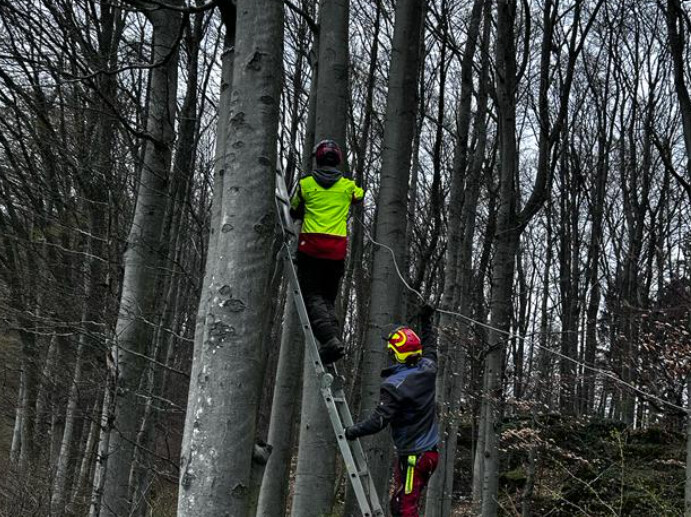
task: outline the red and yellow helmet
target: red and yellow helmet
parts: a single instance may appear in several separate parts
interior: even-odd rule
[[[422,355],[422,344],[420,339],[416,333],[411,329],[407,327],[397,327],[387,338],[387,349],[392,351],[396,361],[403,364],[409,362],[409,358]]]

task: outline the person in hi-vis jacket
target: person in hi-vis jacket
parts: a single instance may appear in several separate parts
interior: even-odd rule
[[[344,268],[347,246],[347,219],[352,202],[361,202],[365,192],[350,179],[344,177],[338,167],[343,160],[342,151],[333,140],[322,140],[313,149],[317,167],[300,179],[297,189],[291,200],[291,214],[294,218],[303,220],[298,242],[297,260],[298,278],[314,335],[320,344],[319,353],[323,364],[333,363],[344,355],[344,347],[340,337],[340,326],[335,313],[335,302]]]

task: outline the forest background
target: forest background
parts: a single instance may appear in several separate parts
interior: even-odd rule
[[[0,516],[311,516],[360,515],[348,488],[311,368],[303,375],[303,340],[280,260],[274,201],[275,163],[280,163],[290,187],[309,168],[313,142],[332,137],[346,149],[346,170],[367,192],[365,203],[352,211],[349,257],[337,307],[348,353],[342,367],[353,414],[365,415],[377,404],[379,372],[386,360],[379,335],[387,323],[411,321],[423,299],[435,305],[441,358],[437,396],[443,440],[440,466],[429,487],[425,515],[651,515],[691,515],[691,439],[687,439],[691,361],[691,97],[691,2],[679,0],[395,0],[166,0],[0,0]],[[393,451],[384,433],[363,442],[380,494],[386,494]]]

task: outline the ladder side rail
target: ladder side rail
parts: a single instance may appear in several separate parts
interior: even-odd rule
[[[356,439],[350,442],[352,453],[356,463],[359,472],[363,471],[367,472],[367,489],[370,499],[372,508],[375,515],[379,515],[378,511],[384,513],[380,505],[376,487],[368,467],[361,440]],[[353,419],[348,404],[344,402],[341,406],[341,418],[346,427],[353,425]],[[342,387],[334,393],[335,397],[345,400],[345,394]]]
[[[364,517],[372,517],[372,513],[365,489],[360,478],[358,466],[347,441],[344,435],[344,428],[330,386],[324,384],[322,379],[321,394],[326,404],[329,417],[336,436],[338,445],[344,461],[355,494]],[[287,264],[288,273],[292,288],[293,297],[307,342],[311,360],[318,378],[324,379],[325,370],[319,357],[315,338],[312,333],[303,299],[301,293],[294,264],[284,249],[283,254]]]

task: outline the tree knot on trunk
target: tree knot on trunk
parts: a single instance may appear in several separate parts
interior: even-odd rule
[[[269,212],[264,214],[261,218],[253,227],[254,231],[261,236],[264,236],[269,234],[273,234],[274,228],[274,223],[273,212]]]
[[[210,329],[210,337],[209,341],[212,343],[216,343],[218,340],[223,341],[225,338],[234,336],[236,332],[235,328],[220,321],[215,321],[212,325]],[[222,302],[222,306],[226,302]]]
[[[231,496],[234,497],[238,498],[242,498],[246,496],[248,492],[248,487],[242,483],[238,483],[232,488],[231,492]]]
[[[227,285],[223,285],[219,290],[219,294],[227,299],[220,301],[219,306],[231,312],[241,312],[246,309],[246,305],[243,301],[238,298],[234,298],[233,296],[231,287]],[[234,328],[230,326],[226,325],[226,329],[232,329],[232,333],[234,333]]]
[[[196,477],[192,472],[188,471],[186,471],[182,477],[181,482],[182,487],[185,488],[189,488]]]
[[[265,54],[259,50],[255,50],[253,54],[252,54],[247,62],[246,68],[252,70],[257,71],[261,71],[261,63]]]

